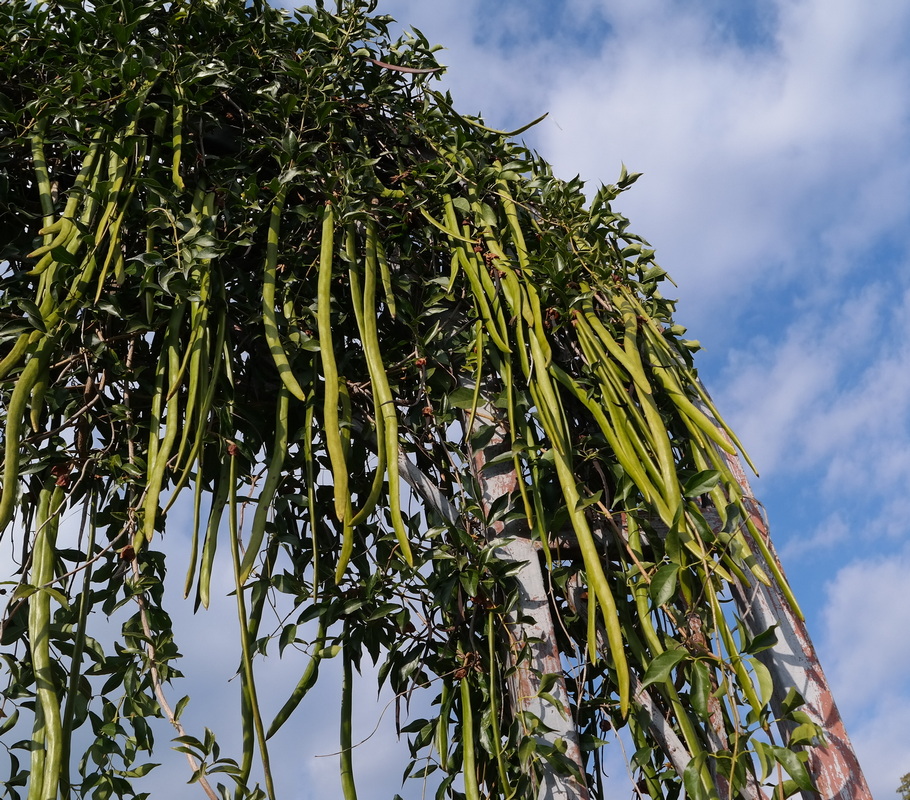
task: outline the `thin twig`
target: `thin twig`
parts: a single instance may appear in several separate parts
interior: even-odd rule
[[[147,641],[146,650],[149,661],[150,674],[156,697],[163,712],[182,738],[186,734],[185,729],[176,717],[163,691],[156,661],[156,653],[152,640],[151,630],[148,621],[146,604],[143,596],[140,592],[135,598],[139,606],[141,623]],[[194,774],[198,774],[198,782],[210,800],[220,800],[220,799],[207,780],[204,774],[199,773],[200,765],[191,753],[185,751],[185,755]],[[139,575],[137,562],[134,558],[131,564],[134,578],[138,579]]]

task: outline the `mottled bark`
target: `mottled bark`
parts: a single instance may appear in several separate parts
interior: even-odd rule
[[[543,722],[545,731],[537,736],[542,743],[554,747],[560,739],[565,745],[565,756],[577,766],[579,774],[585,775],[575,723],[571,713],[546,587],[538,553],[528,535],[525,521],[504,522],[500,520],[493,523],[488,532],[489,538],[505,538],[506,542],[497,548],[497,557],[521,565],[514,574],[519,594],[519,602],[506,621],[509,631],[508,654],[516,668],[508,683],[513,712],[532,714]],[[489,465],[497,456],[511,449],[506,433],[500,421],[491,440],[473,455],[474,468],[481,488],[484,510],[487,514],[494,502],[517,491],[517,477],[510,459]],[[587,788],[572,777],[544,768],[537,800],[588,800]],[[542,675],[558,675],[557,681],[548,691],[557,704],[539,696]]]
[[[756,635],[776,624],[777,644],[771,649],[759,653],[758,657],[771,672],[775,687],[771,702],[774,713],[780,716],[782,701],[791,687],[796,689],[806,702],[801,709],[824,730],[828,745],[807,747],[809,759],[806,767],[814,780],[819,793],[818,797],[803,795],[807,800],[872,800],[871,793],[853,748],[804,621],[790,605],[777,585],[766,586],[750,576],[748,584],[734,583],[733,592],[738,611],[750,635]],[[729,463],[743,492],[752,521],[779,568],[784,573],[768,534],[768,527],[739,459],[729,457]],[[787,736],[789,732],[784,724],[781,734]]]

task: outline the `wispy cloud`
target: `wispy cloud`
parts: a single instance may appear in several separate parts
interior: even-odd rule
[[[907,748],[905,731],[907,714],[910,709],[906,665],[910,657],[910,606],[906,601],[906,576],[910,570],[910,547],[888,558],[874,557],[856,562],[842,569],[827,586],[828,601],[824,616],[824,634],[820,648],[842,713],[857,720],[851,736],[863,762],[874,794],[884,798],[895,791],[901,775],[910,770],[910,753]]]

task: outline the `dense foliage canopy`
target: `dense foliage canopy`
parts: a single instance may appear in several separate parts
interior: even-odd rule
[[[543,770],[573,773],[601,798],[598,748],[603,730],[628,727],[641,788],[652,796],[738,796],[786,771],[785,794],[812,785],[795,747],[820,733],[799,716],[797,696],[784,706],[796,726],[787,748],[767,737],[772,678],[755,655],[775,641],[771,631],[752,636],[724,606],[731,581],[786,583],[756,529],[728,463],[737,446],[697,379],[688,342],[661,290],[666,275],[612,204],[637,176],[625,173],[586,201],[580,181],[557,180],[545,163],[504,134],[456,112],[435,86],[434,49],[416,32],[395,43],[371,4],[352,0],[334,14],[321,5],[291,14],[240,0],[56,0],[0,4],[0,366],[4,445],[0,518],[5,556],[16,560],[2,617],[5,786],[10,797],[130,797],[156,746],[147,719],[171,717],[205,792],[274,797],[266,741],[295,727],[294,710],[335,655],[346,678],[339,713],[349,721],[351,672],[371,658],[396,694],[428,690],[437,718],[410,720],[411,776],[435,775],[440,797],[533,797]],[[210,601],[216,547],[232,553],[242,634],[238,645],[245,751],[220,758],[211,735],[183,730],[165,695],[180,679],[163,581],[182,581],[200,617]],[[544,566],[564,675],[541,677],[541,697],[564,679],[586,775],[507,697],[506,680],[525,651],[506,646],[521,617],[512,562],[499,558],[502,531],[533,538]],[[255,680],[278,657],[302,659],[300,685],[274,720],[262,718]],[[168,557],[172,518],[184,508],[193,518],[190,563]],[[101,647],[92,624],[121,608],[123,630],[112,648]],[[485,469],[511,469],[514,490],[496,498],[487,491]],[[342,721],[342,784],[353,798],[350,727]],[[645,697],[668,727],[662,739],[642,710]],[[687,755],[668,767],[667,736]],[[206,773],[231,784],[212,788]]]

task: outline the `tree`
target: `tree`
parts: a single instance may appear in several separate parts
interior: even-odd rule
[[[29,798],[136,796],[130,780],[152,769],[149,717],[171,719],[197,781],[211,798],[229,792],[208,779],[224,774],[236,797],[274,797],[267,740],[289,728],[323,661],[341,656],[341,777],[347,799],[355,796],[350,727],[352,674],[367,656],[399,696],[421,688],[437,694],[438,716],[409,722],[413,776],[438,772],[440,797],[603,796],[598,746],[603,729],[627,729],[641,790],[653,797],[758,797],[768,782],[782,795],[812,790],[811,753],[826,731],[761,658],[775,643],[775,627],[727,610],[727,600],[770,588],[796,620],[799,612],[735,462],[739,444],[697,379],[694,351],[661,291],[665,273],[612,204],[638,177],[625,171],[587,203],[580,180],[560,182],[541,159],[478,119],[460,115],[434,86],[433,48],[417,32],[393,43],[374,4],[353,0],[333,13],[320,4],[289,16],[258,1],[59,0],[37,5],[15,0],[0,7],[5,44],[1,95],[3,262],[2,390],[5,436],[0,524],[18,564],[3,620],[5,733],[29,730],[7,749],[11,796],[27,785]],[[185,595],[199,612],[210,604],[213,559],[218,546],[233,554],[245,750],[223,759],[212,735],[184,731],[165,690],[178,680],[177,647],[161,594],[167,571],[186,567]],[[308,649],[309,663],[296,690],[273,721],[261,717],[255,677],[288,647]],[[194,536],[188,566],[168,562],[168,517],[186,487],[191,488]],[[126,616],[115,649],[105,651],[91,632],[100,613]],[[262,624],[272,603],[289,611],[275,631]],[[78,536],[60,522],[68,508],[82,515]],[[783,725],[782,745],[767,734],[772,720]],[[401,504],[410,495],[422,503],[415,514]]]
[[[908,800],[910,797],[910,773],[907,773],[901,778],[901,782],[896,793],[900,794],[903,800]]]

